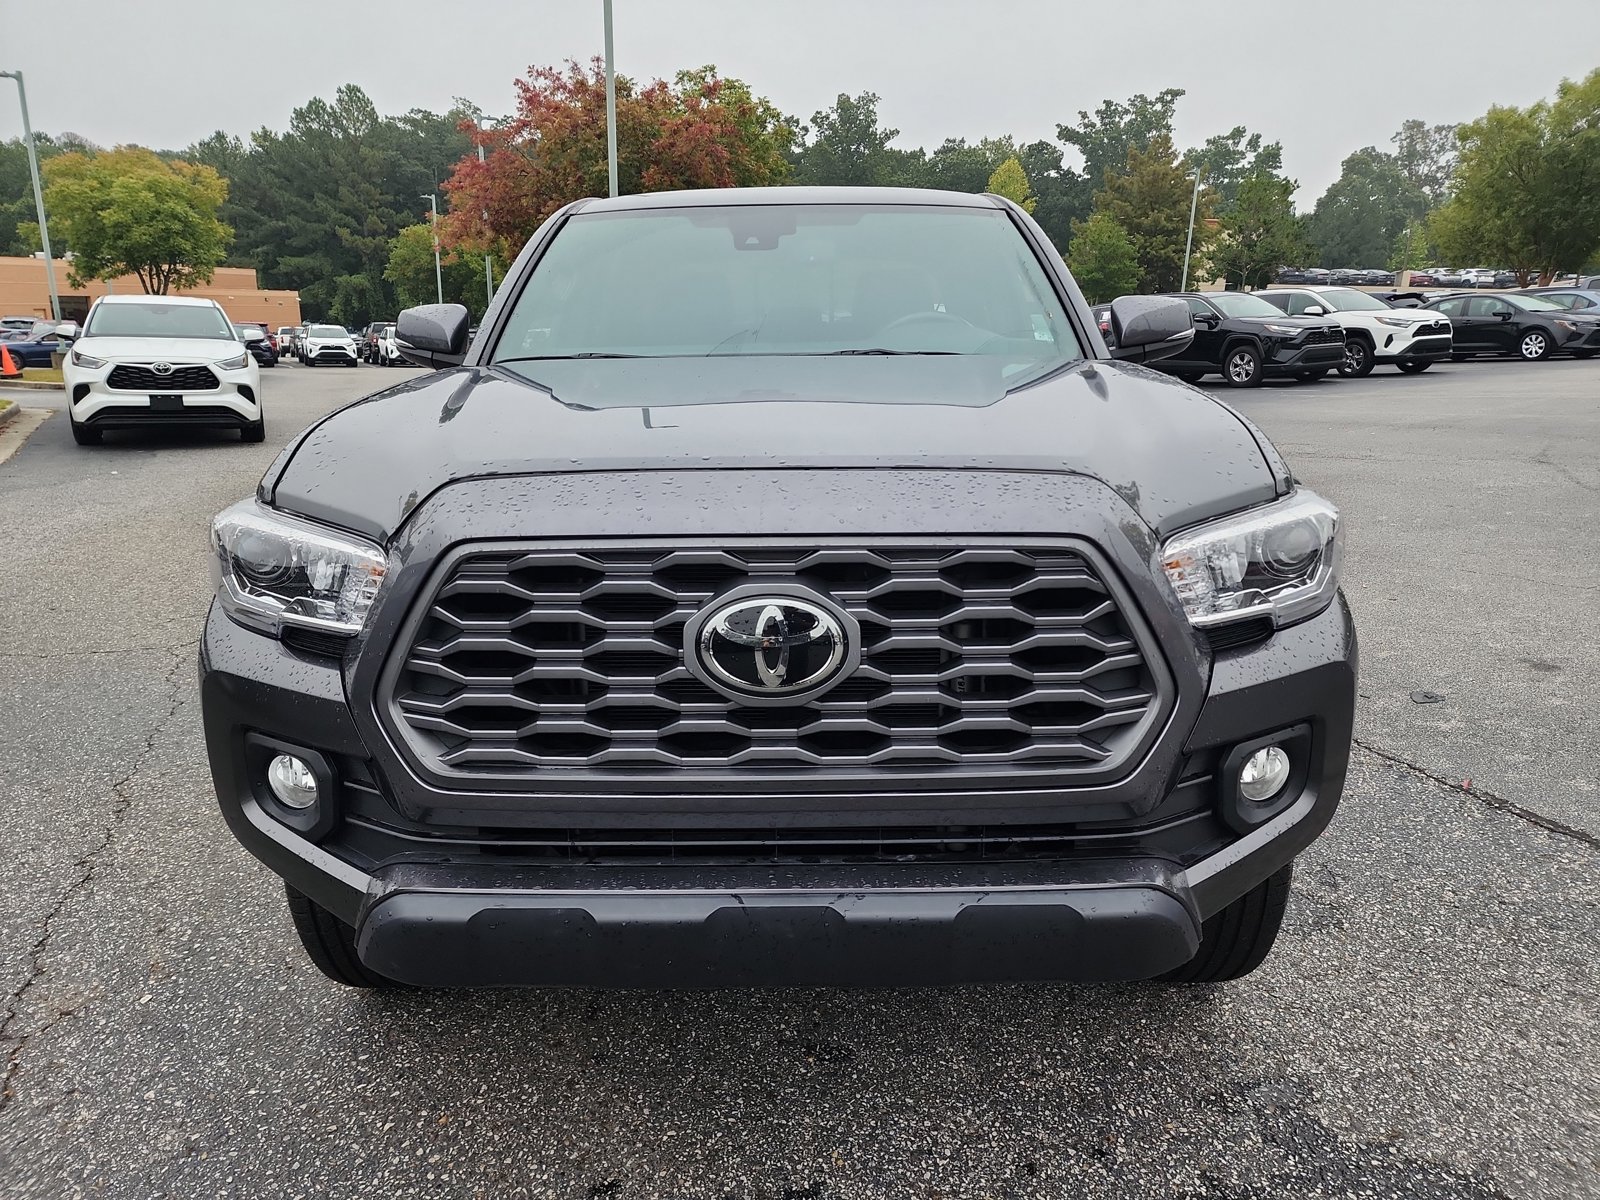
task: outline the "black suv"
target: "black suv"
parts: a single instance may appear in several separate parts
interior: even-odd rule
[[[1196,334],[1188,346],[1154,364],[1160,369],[1192,383],[1209,374],[1217,372],[1230,387],[1254,387],[1267,378],[1284,377],[1302,381],[1316,381],[1343,362],[1346,341],[1340,324],[1323,317],[1290,316],[1255,295],[1235,292],[1173,294],[1188,305]]]
[[[397,324],[406,357],[437,369],[324,417],[283,450],[252,497],[218,515],[211,530],[218,592],[202,634],[201,685],[206,742],[223,814],[243,845],[286,880],[293,923],[316,966],[346,985],[557,985],[904,984],[1027,979],[1227,980],[1253,970],[1274,943],[1295,857],[1326,826],[1341,796],[1352,729],[1357,642],[1337,583],[1342,531],[1335,508],[1300,485],[1262,433],[1223,403],[1137,364],[1190,338],[1186,305],[1142,296],[1115,302],[1113,356],[1061,259],[1026,212],[997,197],[901,190],[781,188],[640,195],[570,204],[542,226],[515,263],[470,347],[460,306],[408,309]]]
[[[1453,325],[1453,357],[1457,362],[1474,354],[1514,355],[1529,361],[1546,359],[1563,352],[1585,359],[1600,353],[1600,316],[1574,311],[1540,295],[1526,293],[1480,294],[1471,293],[1438,298],[1424,306],[1447,315]]]

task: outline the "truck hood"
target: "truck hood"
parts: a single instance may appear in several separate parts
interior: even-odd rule
[[[732,357],[528,362],[491,368],[462,367],[420,376],[333,413],[286,448],[262,480],[259,497],[279,508],[386,541],[430,494],[456,480],[499,476],[720,469],[907,468],[1074,473],[1105,482],[1157,533],[1266,501],[1288,489],[1287,470],[1258,431],[1230,408],[1178,380],[1139,366],[1102,360],[1081,362],[1011,390],[990,361],[976,356],[786,358],[780,373],[766,355]]]
[[[86,355],[118,361],[193,363],[209,363],[236,357],[244,348],[242,342],[213,338],[114,337],[81,337],[74,345]]]

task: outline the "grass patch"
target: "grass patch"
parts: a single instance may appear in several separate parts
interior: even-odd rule
[[[64,380],[62,369],[44,367],[46,368],[24,368],[22,376],[24,381],[63,384]]]
[[[4,399],[0,399],[0,413],[2,413],[12,405],[12,401]]]

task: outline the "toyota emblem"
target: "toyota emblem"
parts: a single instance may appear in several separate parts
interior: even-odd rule
[[[835,683],[859,663],[859,627],[848,614],[818,597],[752,585],[725,594],[691,618],[684,628],[685,663],[696,677],[727,697],[749,704],[794,704],[809,700]]]
[[[152,365],[151,369],[153,373],[159,376],[168,376],[172,374],[175,368],[169,362],[157,362]]]

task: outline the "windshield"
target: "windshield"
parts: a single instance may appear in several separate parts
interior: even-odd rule
[[[1356,311],[1389,310],[1392,306],[1372,295],[1355,289],[1343,288],[1327,288],[1316,293],[1325,301],[1325,306],[1331,311]]]
[[[1533,295],[1503,295],[1499,297],[1526,311],[1567,311],[1563,306],[1552,302],[1544,297]]]
[[[84,336],[195,338],[238,341],[233,328],[219,308],[210,304],[170,304],[155,302],[95,304],[84,330]]]
[[[1012,383],[1081,357],[1076,337],[1041,265],[1004,212],[996,209],[894,205],[784,205],[702,207],[578,214],[558,233],[522,291],[492,356],[494,362],[603,357],[801,356],[866,354],[951,355],[985,358]]]
[[[1204,298],[1227,316],[1232,317],[1267,317],[1280,319],[1285,315],[1282,311],[1269,303],[1253,295],[1235,292],[1222,292],[1218,293],[1206,293]]]
[[[308,328],[307,333],[308,337],[323,339],[336,339],[350,336],[344,327],[328,325],[313,325]]]

